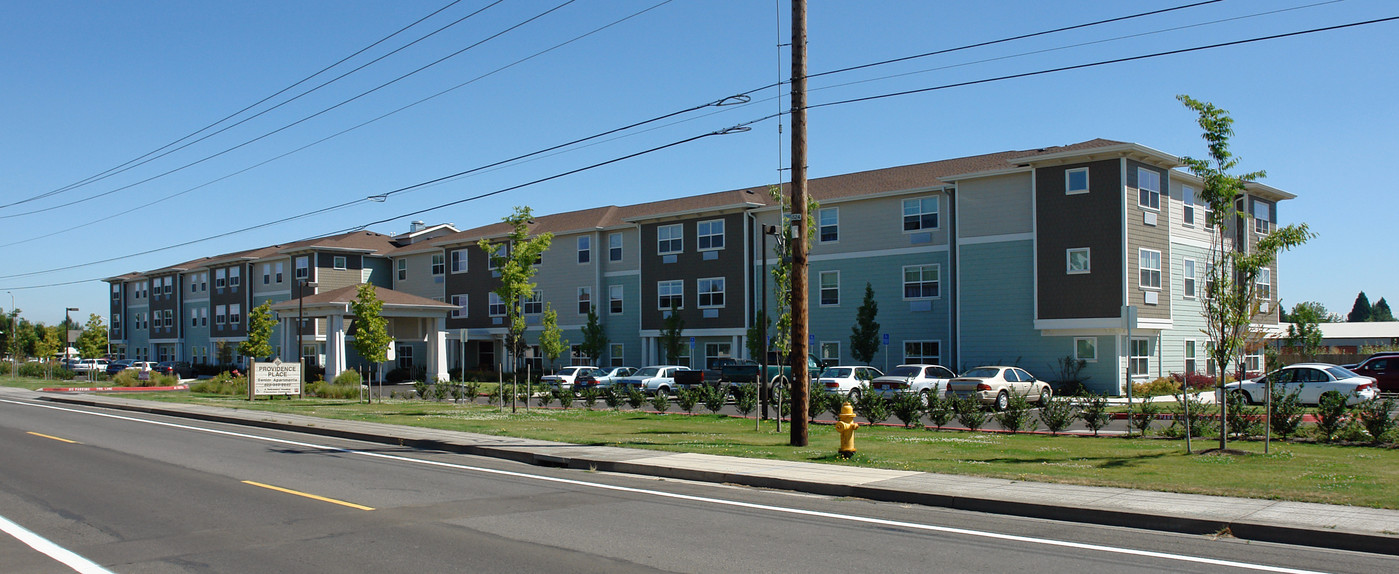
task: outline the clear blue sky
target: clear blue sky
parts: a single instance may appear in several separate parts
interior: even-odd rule
[[[502,71],[498,69],[657,4],[659,0],[580,0],[378,91],[242,147],[210,157],[329,108],[555,7],[558,2],[506,0],[426,40],[273,111],[159,159],[63,193],[0,210],[0,307],[10,308],[9,291],[26,318],[53,324],[67,307],[106,314],[108,290],[98,279],[201,257],[332,232],[520,184],[769,116],[785,108],[773,89],[751,92],[753,103],[693,112],[567,151],[291,222],[146,255],[123,257],[383,193],[770,85],[788,74],[788,1],[676,0]],[[1283,257],[1279,293],[1285,305],[1314,299],[1343,314],[1361,289],[1373,300],[1399,295],[1385,230],[1394,228],[1394,185],[1385,172],[1399,146],[1398,21],[1368,26],[1126,63],[813,109],[809,115],[809,176],[817,177],[990,152],[1065,144],[1099,137],[1135,142],[1177,155],[1205,155],[1193,116],[1173,98],[1182,92],[1232,111],[1244,170],[1266,169],[1266,183],[1300,196],[1278,208],[1283,223],[1306,221],[1320,237]],[[278,91],[446,5],[448,1],[116,1],[7,2],[0,11],[0,204],[64,188],[165,145]],[[1399,5],[1389,0],[1310,1],[1229,0],[1175,12],[811,79],[811,105],[1399,15]],[[809,6],[810,74],[1190,3],[1178,1],[813,2]],[[745,133],[710,137],[494,197],[369,227],[377,232],[403,232],[413,218],[468,227],[494,222],[523,203],[542,213],[652,200],[777,182],[788,157],[777,119],[766,119]],[[260,111],[489,4],[467,0],[256,109]],[[458,89],[258,167],[252,167],[463,83]],[[180,195],[124,215],[116,214],[174,194]]]

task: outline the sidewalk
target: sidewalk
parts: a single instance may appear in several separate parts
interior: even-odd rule
[[[506,459],[532,464],[751,486],[1030,517],[1195,534],[1212,534],[1228,529],[1236,538],[1399,555],[1399,511],[1358,507],[1068,485],[758,459],[582,445],[392,425],[174,403],[160,403],[97,395],[63,395],[22,391],[27,396],[50,401],[150,413]]]

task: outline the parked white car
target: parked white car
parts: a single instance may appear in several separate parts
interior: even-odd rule
[[[1038,405],[1042,406],[1048,403],[1052,396],[1052,390],[1048,383],[1036,379],[1026,371],[1017,367],[995,366],[985,366],[972,369],[948,382],[948,396],[970,397],[999,411],[1007,408],[1011,394],[1017,394]]]
[[[871,385],[874,391],[883,396],[890,399],[899,394],[915,393],[922,399],[924,405],[928,405],[930,396],[941,396],[946,393],[948,380],[956,377],[955,373],[943,366],[930,364],[897,365],[888,373],[875,379]]]
[[[661,365],[642,368],[630,376],[616,380],[613,384],[620,390],[639,389],[649,395],[656,395],[669,396],[675,388],[673,378],[676,372],[689,369],[689,367],[668,365]]]
[[[1335,391],[1348,398],[1348,404],[1354,405],[1377,396],[1378,392],[1375,379],[1361,375],[1333,364],[1321,363],[1300,363],[1287,366],[1263,376],[1248,381],[1229,383],[1225,385],[1226,392],[1241,394],[1247,403],[1256,404],[1264,402],[1267,397],[1267,386],[1270,382],[1284,394],[1298,393],[1299,402],[1305,404],[1318,404],[1323,393]]]
[[[541,384],[551,387],[556,387],[564,390],[568,390],[572,389],[576,378],[581,375],[597,376],[601,372],[597,367],[589,366],[567,366],[561,368],[555,373],[541,377]]]
[[[94,372],[105,373],[109,362],[105,359],[81,359],[71,364],[69,368],[77,373],[85,373]]]
[[[859,399],[861,386],[884,375],[878,369],[866,366],[834,366],[826,368],[822,371],[814,384],[820,385],[828,392],[845,396],[853,402]]]
[[[638,370],[633,367],[612,367],[599,369],[599,373],[591,375],[580,375],[574,382],[574,388],[581,391],[586,388],[590,388],[603,389],[611,387],[617,380],[630,376]]]

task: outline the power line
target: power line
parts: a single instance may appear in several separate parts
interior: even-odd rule
[[[286,87],[212,123],[147,153],[99,173],[51,191],[0,206],[1,209],[56,195],[123,172],[203,140],[279,107],[317,90],[352,73],[361,69],[439,32],[447,27],[442,28],[369,63],[281,103],[258,114],[180,147],[147,160],[142,160],[227,121],[292,89],[330,70],[396,36],[462,1],[454,0],[452,2],[324,68]],[[452,26],[480,12],[480,10],[447,26]]]

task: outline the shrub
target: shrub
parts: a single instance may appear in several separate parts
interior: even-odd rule
[[[473,380],[462,385],[464,396],[468,402],[474,403],[480,392],[482,386],[481,382]]]
[[[1030,415],[1030,404],[1022,394],[1011,392],[1006,409],[994,414],[995,419],[1003,429],[1007,430],[1014,434],[1027,430],[1034,430],[1036,422]]]
[[[416,394],[419,398],[425,399],[429,399],[431,390],[430,385],[425,382],[420,381],[414,382],[413,386]]]
[[[1146,397],[1166,395],[1173,395],[1181,391],[1181,383],[1170,377],[1160,377],[1152,381],[1145,383],[1139,383],[1133,384],[1133,396],[1140,397]]]
[[[1234,437],[1247,439],[1262,433],[1262,424],[1256,419],[1260,409],[1246,405],[1245,401],[1239,400],[1232,400],[1227,402],[1227,409],[1225,418]]]
[[[223,395],[230,396],[244,396],[248,395],[247,379],[243,377],[234,377],[226,373],[221,373],[208,379],[201,379],[190,385],[191,392]]]
[[[810,420],[814,420],[816,416],[828,410],[834,394],[829,392],[823,385],[818,385],[813,378],[810,387],[810,391],[808,394],[808,412]],[[834,416],[838,415],[840,402],[837,401]]]
[[[1355,410],[1360,423],[1366,430],[1375,444],[1382,441],[1384,436],[1396,427],[1399,423],[1399,419],[1393,418],[1390,414],[1395,408],[1395,400],[1391,398],[1384,399],[1372,398],[1358,405]]]
[[[969,396],[967,397],[958,397],[953,400],[954,408],[958,422],[971,431],[977,431],[985,424],[988,418],[988,414],[982,410],[982,406],[978,400]]]
[[[698,389],[687,389],[683,388],[678,390],[676,394],[676,403],[684,411],[688,414],[693,414],[694,409],[700,403],[700,389],[707,388],[705,385]]]
[[[886,421],[891,415],[889,401],[871,389],[868,384],[861,384],[859,397],[853,406],[854,411],[862,417],[872,423],[880,423]]]
[[[536,396],[536,401],[540,407],[548,407],[553,402],[555,395],[551,389],[547,389]]]
[[[495,388],[489,400],[494,404],[503,406],[509,397],[510,396],[508,383],[499,383]]]
[[[1089,396],[1080,414],[1080,418],[1084,421],[1085,425],[1097,436],[1100,429],[1108,425],[1112,416],[1108,411],[1108,403],[1106,395],[1100,394],[1094,394]]]
[[[1160,410],[1159,404],[1153,401],[1143,401],[1139,403],[1135,403],[1129,414],[1129,421],[1132,427],[1137,429],[1144,437],[1149,430],[1151,426]]]
[[[903,423],[906,428],[922,427],[921,422],[923,407],[922,400],[917,394],[907,393],[900,393],[891,402],[891,409],[895,417]]]
[[[1326,391],[1320,397],[1316,412],[1317,420],[1316,427],[1322,439],[1329,442],[1334,438],[1346,421],[1349,410],[1346,397],[1337,391]]]
[[[337,384],[320,380],[307,384],[307,391],[309,395],[321,398],[336,399],[352,399],[359,400],[361,397],[361,387],[359,383],[347,384]]]
[[[572,389],[564,389],[560,387],[545,390],[545,392],[552,395],[554,399],[558,401],[564,410],[570,409],[575,398]]]
[[[650,403],[655,410],[661,413],[666,413],[670,406],[669,398],[666,393],[660,393],[658,392],[651,398]]]
[[[112,378],[112,386],[123,387],[145,387],[168,386],[178,385],[179,381],[177,377],[164,375],[151,371],[148,380],[140,380],[140,371],[134,370],[124,370]],[[246,388],[244,392],[246,395]]]
[[[1303,419],[1303,409],[1299,397],[1300,389],[1296,390],[1291,393],[1284,393],[1282,386],[1276,386],[1272,389],[1271,406],[1272,410],[1269,416],[1271,431],[1278,436],[1285,438],[1296,433]]]
[[[626,401],[629,406],[634,409],[639,409],[642,405],[646,403],[646,397],[644,392],[638,388],[633,387],[626,390]]]
[[[1200,399],[1198,394],[1183,393],[1175,395],[1175,402],[1171,408],[1171,412],[1175,415],[1170,426],[1163,431],[1164,435],[1175,438],[1184,437],[1187,429],[1192,437],[1209,435],[1213,433],[1212,427],[1205,418],[1213,408],[1207,405]]]
[[[949,422],[955,416],[955,399],[934,393],[928,394],[928,404],[924,407],[929,419],[939,430]]]
[[[449,393],[448,386],[446,383],[438,382],[432,386],[434,399],[438,401],[443,401],[448,397]]]
[[[362,384],[362,378],[358,372],[354,370],[346,370],[335,377],[333,383],[337,385],[358,385]]]
[[[623,402],[623,395],[614,388],[612,387],[608,387],[602,390],[602,397],[606,405],[613,410],[618,410]]]
[[[1039,420],[1051,433],[1056,435],[1070,426],[1079,416],[1076,408],[1069,400],[1062,397],[1054,397],[1048,404],[1040,406],[1038,416]]]
[[[707,386],[702,388],[702,395],[701,399],[706,408],[712,414],[716,414],[722,409],[725,404],[727,399],[725,390],[719,386]]]
[[[1186,374],[1178,373],[1172,373],[1170,376],[1178,385],[1196,392],[1215,388],[1216,384],[1214,377],[1199,373],[1190,373]]]
[[[594,409],[597,401],[601,394],[598,388],[594,386],[585,388],[579,391],[579,396],[586,408],[590,410]]]
[[[733,387],[733,392],[735,399],[735,407],[738,412],[745,417],[754,411],[757,405],[757,386],[754,384],[743,384]]]

